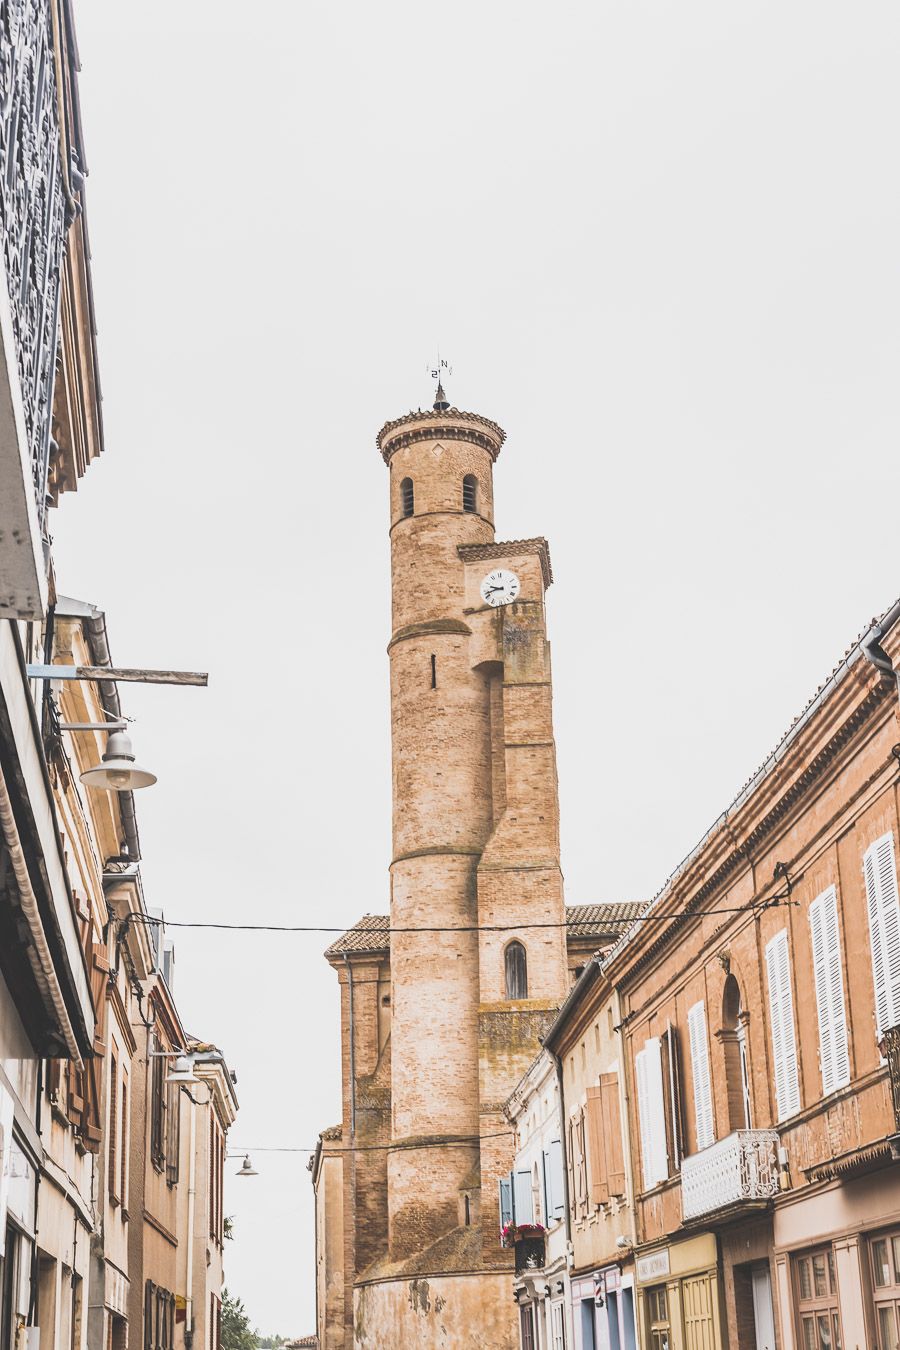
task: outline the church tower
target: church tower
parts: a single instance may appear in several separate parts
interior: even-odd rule
[[[392,622],[390,642],[393,809],[390,942],[390,1141],[387,1153],[387,1253],[371,1281],[359,1282],[356,1345],[470,1345],[473,1328],[496,1350],[519,1344],[508,1285],[512,1256],[498,1245],[498,1178],[509,1171],[513,1141],[501,1107],[541,1047],[538,1039],[568,990],[545,592],[552,579],[546,540],[495,541],[493,470],[506,434],[489,419],[450,407],[440,386],[433,410],[411,413],[382,427],[377,444],[389,471]],[[422,1281],[440,1317],[423,1317],[417,1302]]]

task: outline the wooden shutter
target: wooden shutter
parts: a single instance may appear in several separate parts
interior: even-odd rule
[[[601,1074],[600,1089],[602,1108],[603,1130],[605,1145],[607,1183],[610,1195],[620,1196],[625,1194],[625,1170],[618,1082],[618,1073]]]
[[[635,1062],[644,1190],[649,1190],[668,1177],[668,1159],[665,1123],[665,1100],[663,1091],[661,1046],[659,1038],[648,1038],[642,1050],[635,1055]]]
[[[877,1040],[881,1039],[886,1030],[900,1022],[900,897],[898,891],[893,834],[887,833],[872,843],[864,857],[864,868],[873,969]]]
[[[838,922],[836,888],[831,886],[810,904],[809,916],[818,1017],[823,1096],[850,1082],[850,1072]]]
[[[119,1198],[118,1193],[119,1162],[117,1151],[119,1142],[118,1117],[119,1096],[118,1085],[118,1065],[116,1055],[112,1054],[110,1058],[110,1077],[108,1107],[108,1189],[111,1200]]]
[[[782,929],[766,946],[765,953],[770,1005],[771,1031],[778,1121],[782,1120],[796,1113],[800,1108],[799,1080],[797,1063],[787,929]]]
[[[666,1030],[661,1038],[664,1088],[668,1103],[667,1119],[668,1155],[676,1172],[680,1167],[684,1152],[684,1136],[682,1094],[682,1077],[680,1061],[677,1029],[668,1021]]]
[[[513,1179],[513,1197],[514,1219],[517,1224],[530,1224],[534,1222],[533,1209],[532,1178],[531,1169],[515,1171]]]
[[[499,1178],[499,1200],[500,1222],[501,1229],[513,1221],[512,1184],[512,1180],[510,1176]]]
[[[689,1009],[688,1020],[695,1113],[697,1150],[701,1150],[714,1143],[715,1133],[708,1050],[707,1027],[704,1002],[701,1000]]]
[[[609,1202],[610,1191],[608,1183],[602,1096],[600,1086],[587,1088],[587,1147],[589,1159],[590,1181],[590,1199],[595,1205]]]

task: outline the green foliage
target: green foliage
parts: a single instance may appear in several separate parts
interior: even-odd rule
[[[243,1303],[225,1288],[222,1294],[222,1350],[258,1350],[260,1343],[258,1335],[252,1328]]]

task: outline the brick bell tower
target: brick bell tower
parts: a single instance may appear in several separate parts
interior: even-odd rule
[[[391,867],[391,1144],[388,1156],[388,1263],[402,1277],[392,1294],[390,1279],[366,1290],[368,1326],[403,1337],[402,1344],[471,1344],[468,1339],[432,1341],[421,1316],[407,1329],[410,1278],[427,1275],[432,1298],[442,1298],[444,1327],[474,1317],[492,1346],[518,1345],[509,1288],[510,1254],[498,1246],[497,1180],[511,1167],[512,1139],[501,1106],[539,1050],[539,1036],[568,991],[549,652],[545,622],[545,592],[553,577],[545,539],[495,542],[492,470],[506,435],[494,421],[450,407],[439,384],[433,411],[411,413],[382,427],[377,443],[390,474],[392,633],[390,642],[393,804],[393,851]]]

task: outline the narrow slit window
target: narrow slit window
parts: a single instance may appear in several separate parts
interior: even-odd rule
[[[470,1226],[471,1222],[470,1199],[467,1194],[464,1198],[464,1208],[465,1226]]]
[[[477,479],[475,475],[471,474],[466,474],[463,480],[463,488],[462,495],[464,511],[473,513],[477,512]]]
[[[519,941],[513,941],[507,946],[505,954],[505,971],[506,993],[507,1000],[527,998],[527,967],[525,947]]]
[[[414,487],[412,478],[407,477],[402,480],[400,487],[401,499],[401,507],[403,516],[408,517],[414,515]]]
[[[431,688],[436,690],[437,686],[436,659],[436,655],[432,654],[430,658],[431,680]]]

